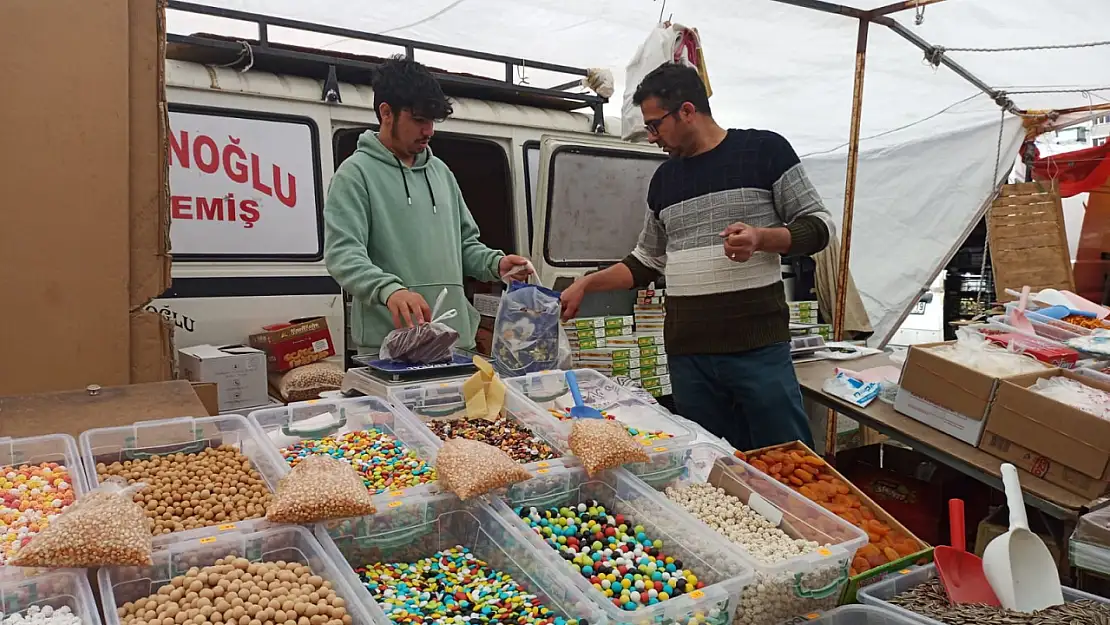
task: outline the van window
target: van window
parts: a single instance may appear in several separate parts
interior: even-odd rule
[[[528,141],[523,144],[525,192],[526,196],[527,234],[528,249],[530,255],[534,234],[534,211],[537,201],[540,161],[540,141]]]
[[[440,133],[436,133],[429,144],[434,155],[444,161],[457,180],[464,200],[481,232],[480,240],[492,248],[516,254],[511,183],[511,174],[508,158],[502,146],[490,140]],[[334,136],[336,167],[356,150],[359,135],[372,127],[338,129]]]
[[[551,266],[590,266],[613,263],[624,257],[634,248],[643,224],[648,186],[655,171],[665,159],[664,155],[595,147],[561,146],[553,151],[548,172],[545,250],[545,258]]]
[[[206,260],[269,260],[314,261],[322,258],[322,220],[323,194],[321,184],[318,129],[309,118],[177,105],[170,105],[169,134],[170,238],[175,261]]]

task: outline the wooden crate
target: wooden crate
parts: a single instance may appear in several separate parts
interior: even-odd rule
[[[1035,292],[1045,288],[1064,289],[1074,291],[1074,281],[1063,216],[1061,200],[1055,182],[1006,184],[989,210],[987,217],[989,244],[997,301],[1011,301],[1017,298],[1006,293],[1006,289],[1020,291],[1026,284]]]
[[[843,482],[850,490],[852,494],[860,498],[862,504],[870,508],[876,519],[901,532],[916,542],[921,547],[918,552],[887,563],[851,577],[841,596],[840,604],[856,603],[856,594],[859,588],[880,581],[889,575],[913,565],[926,563],[932,560],[932,547],[919,538],[833,467],[829,465],[828,470],[835,477]],[[746,452],[737,452],[737,456],[745,460],[761,455],[770,451],[797,451],[820,456],[801,441],[795,441]]]

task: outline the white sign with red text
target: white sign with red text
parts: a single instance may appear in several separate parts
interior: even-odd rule
[[[315,255],[319,253],[317,190],[312,131],[306,123],[251,119],[217,115],[171,112],[169,141],[171,238],[171,253],[190,255],[245,255],[266,256]]]

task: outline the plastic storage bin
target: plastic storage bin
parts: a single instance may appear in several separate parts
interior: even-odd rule
[[[6,573],[0,580],[0,620],[19,613],[24,613],[33,606],[54,608],[69,607],[72,613],[81,619],[81,625],[101,625],[102,621],[86,571],[82,569],[59,569],[34,574],[23,574],[19,571]],[[20,571],[29,572],[28,568]]]
[[[860,589],[858,595],[860,602],[866,605],[874,606],[915,623],[926,625],[946,625],[941,622],[923,615],[918,614],[889,603],[889,599],[918,585],[937,577],[934,564],[912,568],[889,576],[877,583]],[[1091,600],[1110,605],[1110,600],[1064,586],[1063,593],[1065,601]]]
[[[264,441],[268,452],[279,467],[279,475],[283,476],[291,470],[288,464],[281,456],[280,450],[297,442],[371,429],[378,429],[400,441],[421,460],[432,464],[440,442],[427,428],[410,414],[396,409],[380,397],[361,397],[341,400],[316,400],[251,412],[248,418]],[[435,480],[402,488],[389,487],[375,496],[375,503],[379,509],[389,500],[407,496],[415,496],[439,491]]]
[[[690,484],[708,482],[733,494],[759,511],[759,504],[781,511],[783,521],[780,527],[793,537],[813,541],[827,547],[773,565],[756,560],[743,546],[728,542],[755,570],[755,579],[741,594],[741,606],[734,621],[735,625],[758,625],[781,622],[792,617],[834,608],[849,577],[849,568],[854,552],[869,541],[866,533],[740,460],[727,450],[711,444],[699,443],[659,455],[671,456],[670,461],[627,465],[626,469],[658,491]],[[690,519],[704,531],[713,532],[712,528],[695,518]],[[717,475],[711,474],[715,467],[719,467]]]
[[[509,488],[504,499],[495,500],[492,505],[520,535],[531,542],[550,568],[561,573],[602,608],[610,623],[677,625],[691,622],[724,625],[731,623],[739,605],[741,594],[754,577],[751,568],[721,536],[692,521],[687,514],[624,469],[614,469],[590,478],[582,467],[560,467]],[[662,540],[664,553],[679,560],[705,584],[702,588],[630,611],[618,607],[578,572],[569,567],[566,561],[520,518],[516,509],[564,507],[596,499],[611,514],[621,514],[642,527],[649,538]]]
[[[301,526],[277,526],[256,531],[233,532],[197,539],[174,540],[153,552],[153,565],[140,567],[104,567],[98,570],[98,581],[106,625],[120,625],[119,608],[128,602],[157,593],[159,588],[195,566],[202,568],[230,555],[246,558],[252,562],[269,561],[299,562],[309,566],[313,573],[332,583],[334,592],[344,599],[354,625],[389,625],[389,621],[373,602],[364,587],[349,587],[346,573],[327,555],[311,532]]]
[[[870,606],[860,605],[847,605],[824,613],[807,621],[816,625],[917,625],[917,621]]]
[[[79,497],[88,491],[87,480],[76,441],[68,434],[50,434],[41,436],[18,438],[0,438],[0,470],[6,473],[9,469],[23,465],[34,465],[46,463],[57,463],[66,467],[75,497]],[[9,532],[16,529],[0,529],[0,540]],[[12,543],[5,542],[1,550],[6,552]],[[0,568],[6,561],[6,557],[0,553]]]
[[[462,390],[463,381],[445,383],[432,382],[412,385],[390,390],[389,399],[396,405],[406,409],[423,422],[439,419],[453,420],[466,418],[466,404]],[[503,415],[520,426],[532,432],[533,436],[548,444],[553,450],[560,454],[560,458],[524,463],[524,467],[531,472],[558,464],[564,464],[563,457],[566,453],[567,443],[565,436],[560,437],[561,432],[544,427],[549,421],[533,403],[516,394],[506,393]],[[435,436],[437,450],[445,442]]]
[[[282,473],[282,466],[267,449],[253,427],[241,415],[222,415],[210,417],[186,417],[139,422],[131,425],[87,430],[81,434],[79,440],[86,473],[90,488],[98,485],[97,465],[178,453],[195,453],[210,447],[232,445],[250,460],[252,466],[261,476],[272,493]],[[211,526],[159,535],[154,538],[156,546],[169,537],[193,537],[219,532],[263,527],[271,524],[263,517],[235,522],[214,522]]]
[[[490,507],[480,502],[463,503],[451,494],[442,494],[396,500],[373,515],[316,525],[316,534],[324,549],[334,562],[341,563],[348,584],[370,595],[353,569],[378,562],[412,562],[451,547],[462,546],[491,567],[508,574],[527,591],[538,596],[540,601],[564,618],[584,619],[590,625],[604,623],[603,613],[580,590],[551,568],[543,565],[531,544],[522,538]]]
[[[585,404],[606,412],[637,432],[633,436],[646,446],[663,451],[695,441],[696,433],[674,419],[660,407],[649,403],[598,372],[587,369],[577,369],[575,373]],[[543,413],[537,416],[546,422],[546,427],[564,440],[569,433],[571,425],[569,420],[562,420],[551,413],[565,414],[564,409],[574,405],[562,371],[546,371],[505,380],[509,390],[536,404]],[[674,435],[670,438],[652,438],[651,433],[659,431]]]
[[[1039,336],[1063,343],[1068,340],[1082,336],[1087,336],[1091,334],[1091,330],[1043,315],[1032,309],[1026,309],[1025,314]],[[1009,324],[1012,312],[1017,309],[1017,304],[1012,302],[1005,305],[1006,314],[1000,321],[1005,324]]]

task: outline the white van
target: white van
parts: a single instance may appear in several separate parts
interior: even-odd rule
[[[366,80],[372,60],[349,55],[268,43],[267,28],[277,26],[329,34],[338,29],[197,5],[184,9],[171,2],[170,7],[258,23],[260,37],[250,41],[206,35],[168,35],[166,82],[169,109],[172,287],[147,307],[175,320],[175,346],[239,343],[262,326],[304,317],[327,316],[338,353],[346,343],[344,295],[323,264],[323,200],[333,171],[355,148],[358,134],[377,126],[372,91]],[[570,84],[545,90],[494,79],[438,73],[455,114],[437,127],[431,150],[451,168],[488,246],[532,257],[542,283],[559,288],[588,270],[617,261],[633,248],[642,224],[648,181],[664,155],[654,146],[627,144],[608,130],[619,131],[618,122],[600,115],[604,100]],[[585,70],[402,41],[409,54],[424,49],[504,62],[511,80],[513,61],[535,68],[558,68],[582,76]],[[468,292],[488,291],[493,287],[474,283]],[[401,41],[359,33],[368,40]]]

